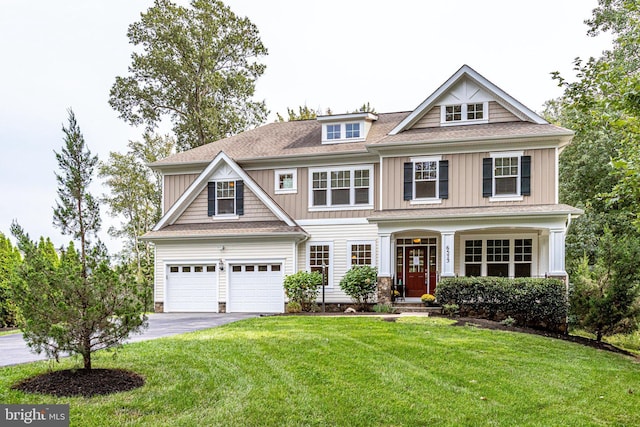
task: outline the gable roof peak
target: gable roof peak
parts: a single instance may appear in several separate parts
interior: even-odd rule
[[[503,107],[524,121],[529,121],[538,124],[548,124],[548,122],[537,114],[498,87],[468,65],[464,64],[435,91],[430,95],[388,134],[393,135],[397,134],[412,127],[421,118],[448,92],[465,79],[469,79],[492,95]]]

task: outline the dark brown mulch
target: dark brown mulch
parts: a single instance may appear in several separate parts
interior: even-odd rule
[[[485,319],[471,318],[457,318],[454,326],[474,326],[486,329],[497,330],[512,331],[539,335],[568,341],[598,349],[626,355],[631,357],[638,358],[638,356],[628,351],[617,347],[605,342],[599,342],[595,340],[583,337],[546,331],[530,328],[510,326],[505,325],[499,322]]]
[[[77,370],[65,370],[48,372],[22,381],[12,386],[13,389],[29,393],[46,394],[61,397],[71,397],[78,396],[89,397],[99,395],[104,395],[131,390],[144,385],[144,378],[134,372],[117,369],[95,369],[89,370],[79,369]]]

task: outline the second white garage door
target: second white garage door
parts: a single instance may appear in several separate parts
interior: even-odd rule
[[[229,292],[227,306],[227,312],[280,313],[284,311],[284,296],[282,264],[264,263],[266,264],[230,264],[229,279]]]

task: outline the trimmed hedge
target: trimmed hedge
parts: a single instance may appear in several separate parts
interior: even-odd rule
[[[515,319],[517,325],[531,327],[553,331],[566,331],[566,323],[568,308],[566,286],[563,281],[556,279],[524,278],[513,279],[494,277],[460,277],[456,278],[444,278],[438,284],[436,291],[437,300],[441,304],[458,304],[460,315],[495,320],[501,320],[509,316]]]

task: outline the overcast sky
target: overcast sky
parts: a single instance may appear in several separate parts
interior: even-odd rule
[[[265,100],[273,122],[276,111],[286,116],[286,108],[302,105],[342,113],[368,102],[379,112],[411,111],[465,63],[530,108],[540,112],[545,101],[561,94],[549,73],[557,70],[571,78],[573,58],[597,56],[609,46],[610,36],[588,37],[583,21],[589,17],[598,0],[538,0],[529,3],[510,0],[458,0],[454,1],[378,0],[363,1],[231,0],[225,1],[237,15],[246,16],[257,26],[269,54],[264,60],[268,69],[258,81],[256,99]],[[57,198],[54,172],[57,167],[53,150],[60,151],[63,143],[62,125],[67,125],[67,108],[72,107],[90,150],[106,161],[109,151],[125,151],[128,140],[139,140],[143,131],[126,125],[108,105],[108,94],[116,76],[126,74],[132,48],[126,36],[127,27],[152,5],[151,0],[0,0],[0,108],[0,231],[6,235],[14,218],[35,238],[48,235],[58,247],[70,240],[52,226],[52,209]],[[120,245],[106,236],[106,227],[114,222],[103,208],[104,230],[103,237],[111,251],[119,251]],[[93,194],[100,195],[107,189],[97,184]]]

